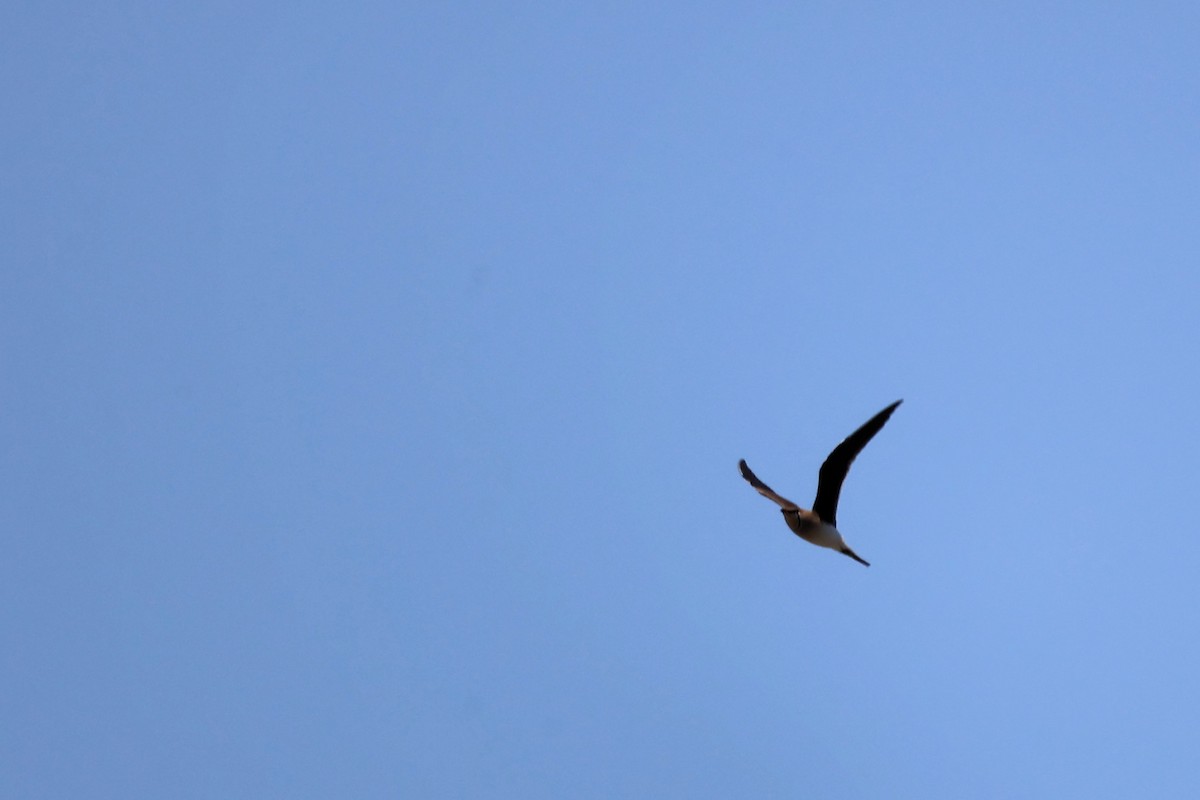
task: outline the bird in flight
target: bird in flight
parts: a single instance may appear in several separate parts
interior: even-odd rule
[[[836,526],[836,511],[841,488],[848,471],[856,456],[881,429],[902,401],[898,400],[879,412],[839,444],[828,456],[820,468],[817,493],[811,512],[779,495],[755,476],[744,459],[739,461],[739,467],[743,478],[762,495],[779,505],[788,527],[799,537],[815,545],[836,550],[866,566],[871,565],[847,546]]]

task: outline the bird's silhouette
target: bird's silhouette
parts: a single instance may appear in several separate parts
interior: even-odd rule
[[[848,471],[856,456],[879,431],[902,401],[898,400],[879,412],[839,444],[828,456],[820,468],[817,493],[811,510],[804,509],[773,491],[752,472],[744,459],[739,461],[739,468],[744,479],[762,495],[779,505],[788,527],[799,537],[813,544],[836,550],[867,566],[871,566],[846,545],[841,534],[836,527],[836,513],[841,488]]]

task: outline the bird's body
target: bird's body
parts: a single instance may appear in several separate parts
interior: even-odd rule
[[[813,512],[801,509],[793,510],[784,509],[783,515],[789,528],[801,538],[815,545],[836,549],[840,549],[844,544],[839,533],[836,528],[825,523]]]
[[[869,441],[883,426],[902,401],[896,401],[873,417],[837,446],[828,456],[820,469],[818,488],[812,511],[805,509],[777,494],[755,476],[743,459],[738,464],[744,479],[761,494],[779,505],[788,527],[799,537],[815,545],[836,550],[867,566],[870,565],[847,546],[836,526],[836,512],[841,486],[852,462]]]

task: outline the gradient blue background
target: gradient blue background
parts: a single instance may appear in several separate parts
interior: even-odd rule
[[[1200,695],[1197,367],[1200,268],[1200,14],[1192,3],[516,3],[88,4],[15,2],[0,25],[5,124],[0,129],[0,389],[0,796],[18,798],[1196,797]],[[827,450],[877,410],[901,396],[906,402],[855,465],[842,496],[840,528],[871,569],[797,540],[736,472],[742,456],[778,491],[807,504]]]

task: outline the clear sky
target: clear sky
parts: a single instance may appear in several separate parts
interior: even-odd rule
[[[1197,417],[1200,281],[1200,13],[1193,3],[14,3],[0,21],[4,125],[0,127],[0,797],[74,798],[1196,797],[1200,662]],[[800,541],[737,473],[742,456],[777,491],[807,505],[825,453],[872,414],[899,397],[906,401],[855,464],[843,492],[838,526],[871,568]]]

